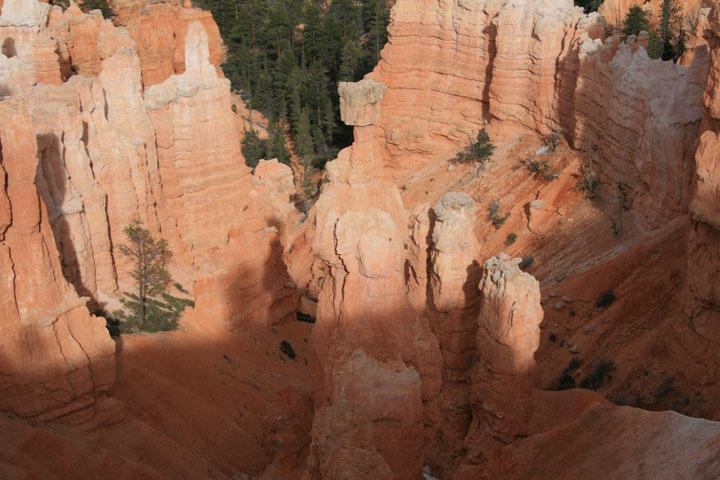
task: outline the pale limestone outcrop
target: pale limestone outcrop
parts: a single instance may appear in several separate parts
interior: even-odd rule
[[[629,195],[635,199],[635,208],[642,212],[643,221],[650,228],[656,228],[680,210],[680,205],[687,202],[692,180],[685,172],[685,165],[689,160],[702,112],[701,93],[706,73],[706,58],[696,57],[694,64],[689,68],[649,58],[643,48],[633,52],[629,46],[621,45],[609,61],[603,60],[603,48],[598,41],[587,40],[581,45],[579,54],[580,66],[575,94],[574,135],[573,141],[576,148],[587,150],[595,144],[597,169],[631,189]]]
[[[374,124],[378,122],[382,113],[380,103],[387,91],[387,87],[380,83],[368,78],[355,83],[345,82],[338,83],[338,91],[340,99],[340,108],[342,121],[347,125],[360,126],[366,126]]]
[[[56,42],[45,28],[47,22],[49,5],[32,0],[16,0],[4,7],[0,20],[0,95],[23,94],[27,93],[28,88],[38,82],[57,84],[62,83],[61,73],[56,50]]]
[[[432,269],[430,276],[430,286],[433,293],[433,307],[441,312],[464,309],[467,304],[473,302],[467,288],[468,278],[478,253],[479,247],[473,231],[476,211],[475,201],[466,193],[450,192],[433,208],[434,215],[434,223],[432,231],[432,248],[430,258]]]
[[[6,0],[2,8],[2,13],[0,16],[0,27],[14,26],[19,27],[41,27],[46,22],[50,5],[46,3],[37,2],[36,0]]]

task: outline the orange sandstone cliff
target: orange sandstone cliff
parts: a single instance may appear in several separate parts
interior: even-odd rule
[[[375,70],[360,82],[339,84],[342,119],[355,127],[355,142],[327,164],[327,183],[305,218],[292,207],[293,171],[274,160],[261,162],[252,173],[241,158],[241,124],[256,115],[242,107],[218,67],[225,53],[211,15],[178,2],[117,1],[115,24],[72,5],[65,10],[32,0],[6,0],[0,19],[0,179],[0,411],[0,475],[4,478],[390,479],[719,478],[720,386],[717,369],[719,228],[716,147],[720,114],[716,109],[720,5],[708,10],[701,40],[682,66],[649,59],[642,38],[622,43],[618,34],[605,38],[609,18],[584,14],[565,0],[397,0],[393,6],[389,41]],[[111,338],[95,309],[112,309],[132,284],[127,262],[120,253],[124,227],[136,218],[171,246],[171,274],[192,293],[196,306],[183,314],[178,331]],[[451,162],[485,127],[498,149],[483,168]],[[315,314],[315,325],[294,321],[298,309]],[[282,341],[293,343],[294,360],[279,352]],[[584,388],[556,391],[562,378]]]

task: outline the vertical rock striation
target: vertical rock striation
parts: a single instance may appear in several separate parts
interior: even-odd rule
[[[421,3],[399,0],[393,8],[390,27],[390,40],[382,52],[380,62],[369,78],[384,83],[389,88],[381,104],[382,114],[373,137],[388,173],[400,179],[435,161],[452,159],[460,148],[475,140],[478,130],[489,122],[494,142],[513,141],[519,130],[549,136],[553,130],[562,132],[572,146],[580,150],[596,149],[594,170],[605,184],[623,184],[636,201],[643,229],[653,229],[684,210],[692,180],[686,173],[695,149],[695,137],[702,114],[702,94],[708,57],[699,52],[690,67],[650,59],[637,43],[621,46],[619,34],[604,40],[605,20],[598,14],[585,15],[569,1],[484,0],[475,2],[451,1]]]
[[[338,409],[341,401],[356,404],[365,411],[372,427],[374,445],[397,479],[413,479],[420,474],[426,452],[425,421],[440,387],[439,350],[426,321],[411,308],[407,298],[404,273],[404,251],[406,215],[397,187],[380,176],[380,159],[370,140],[376,126],[366,124],[366,113],[372,106],[361,103],[363,85],[346,84],[343,88],[345,111],[342,118],[358,120],[353,147],[343,150],[337,159],[327,165],[329,181],[314,208],[315,235],[311,246],[325,265],[326,272],[318,299],[317,318],[313,334],[313,342],[319,366],[316,412],[324,407]],[[335,465],[326,467],[332,470],[341,469],[338,458],[330,460]],[[324,439],[313,437],[313,452]],[[317,455],[308,462],[312,465],[322,461]],[[321,432],[319,415],[313,431]],[[372,468],[382,470],[382,461]],[[354,475],[363,476],[359,466]]]
[[[0,142],[2,149],[0,176],[3,180],[0,195],[0,278],[3,293],[0,308],[3,335],[0,340],[0,408],[26,418],[80,422],[93,417],[95,399],[113,384],[115,377],[115,346],[107,332],[104,319],[91,316],[82,300],[64,278],[48,217],[48,211],[36,192],[34,183],[38,164],[35,134],[26,103],[21,98],[0,101],[0,116],[3,126],[0,130]]]

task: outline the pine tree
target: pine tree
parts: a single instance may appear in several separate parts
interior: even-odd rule
[[[144,229],[140,221],[135,219],[124,231],[130,243],[119,246],[120,251],[132,260],[135,266],[130,273],[135,282],[136,292],[125,293],[120,301],[125,310],[114,311],[114,316],[125,322],[125,331],[130,331],[134,327],[141,330],[154,331],[170,330],[176,328],[178,319],[185,306],[194,306],[192,301],[172,296],[165,292],[171,282],[171,278],[165,267],[165,261],[171,254],[166,240],[155,240],[148,230]],[[175,284],[176,288],[182,292],[186,293],[179,284]]]
[[[662,60],[678,59],[679,55],[676,55],[677,51],[675,41],[675,34],[674,30],[679,27],[678,23],[680,9],[673,0],[663,0],[661,8],[660,24],[658,29],[659,37],[662,43]]]
[[[378,63],[380,56],[380,51],[387,41],[387,25],[389,21],[389,11],[386,0],[369,0],[367,4],[367,28],[370,34],[369,43],[368,70],[370,70]]]
[[[254,169],[258,164],[260,159],[266,158],[267,142],[260,139],[257,133],[254,129],[245,132],[242,142],[242,152],[246,165]]]
[[[307,110],[303,109],[300,116],[298,124],[296,125],[295,142],[298,153],[302,157],[310,157],[314,152],[313,139],[311,133],[311,127]]]
[[[341,55],[341,61],[339,73],[339,80],[344,81],[353,81],[358,80],[358,73],[362,64],[363,56],[363,52],[358,41],[353,38],[349,38],[343,47]]]
[[[277,158],[279,162],[290,166],[290,155],[285,144],[285,124],[284,120],[278,120],[271,118],[269,122],[269,140],[267,148],[267,158]]]
[[[302,32],[303,42],[303,48],[307,64],[314,64],[318,61],[321,54],[321,47],[320,40],[322,25],[321,15],[322,11],[315,1],[309,1],[306,6],[304,14],[305,20],[304,27]]]
[[[101,11],[104,18],[108,19],[116,15],[113,10],[109,5],[107,0],[84,0],[81,6],[83,11],[86,12],[97,9]]]
[[[637,35],[642,31],[650,31],[650,24],[645,11],[640,6],[635,6],[630,8],[623,21],[622,33],[626,36],[633,35]]]
[[[238,90],[250,108],[258,110],[271,119],[268,131],[270,138],[263,143],[266,147],[265,156],[287,162],[289,154],[283,144],[286,121],[295,137],[300,134],[299,129],[310,133],[299,135],[312,144],[315,158],[325,157],[352,142],[352,130],[340,123],[336,83],[340,80],[358,80],[376,65],[380,51],[387,39],[387,23],[389,19],[388,0],[332,0],[326,8],[321,0],[195,0],[197,4],[212,11],[228,50],[228,57],[223,67],[234,89]],[[257,140],[250,138],[245,146],[255,153],[245,156],[251,164],[257,155]],[[303,109],[307,114],[308,125],[298,126]]]

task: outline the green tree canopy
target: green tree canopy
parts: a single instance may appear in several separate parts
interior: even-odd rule
[[[155,240],[138,219],[123,229],[129,242],[119,246],[120,251],[133,262],[134,268],[130,273],[135,282],[136,291],[124,293],[120,301],[125,309],[114,312],[114,317],[125,322],[120,331],[131,331],[136,328],[140,330],[153,331],[171,330],[176,328],[180,314],[186,306],[193,306],[193,301],[175,297],[165,293],[172,279],[165,268],[166,259],[171,255],[166,240]],[[177,289],[186,294],[179,284],[175,284]]]
[[[624,36],[637,35],[642,31],[650,31],[650,23],[646,13],[640,6],[632,6],[624,18],[622,32]]]
[[[234,89],[239,90],[249,107],[263,112],[271,120],[270,137],[265,155],[287,161],[289,154],[280,146],[287,123],[296,145],[313,146],[309,154],[314,164],[321,165],[330,153],[346,146],[352,141],[352,129],[341,123],[339,116],[339,102],[336,85],[339,80],[358,81],[377,64],[379,53],[387,40],[387,25],[389,21],[389,0],[334,0],[327,6],[321,0],[197,0],[198,5],[211,11],[228,48],[228,56],[223,68]],[[298,126],[304,111],[309,124]]]

